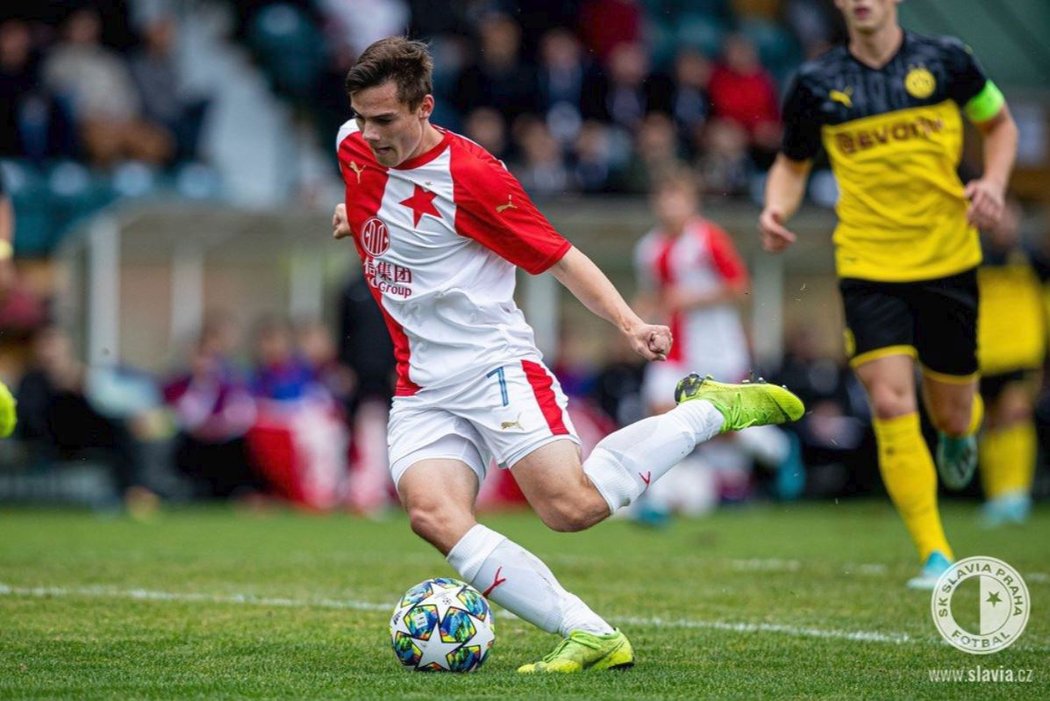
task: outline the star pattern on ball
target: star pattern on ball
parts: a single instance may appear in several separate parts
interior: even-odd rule
[[[417,641],[416,643],[422,652],[422,656],[417,663],[417,667],[424,668],[436,663],[440,668],[447,669],[449,666],[447,655],[460,647],[464,643],[456,642],[444,642],[439,634],[436,630],[427,641]]]
[[[412,209],[413,215],[413,226],[418,226],[420,221],[424,215],[430,215],[440,220],[440,214],[433,202],[438,194],[429,190],[415,183],[413,195],[398,203]]]

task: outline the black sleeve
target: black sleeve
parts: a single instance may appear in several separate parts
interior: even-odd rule
[[[807,84],[803,75],[796,75],[789,86],[784,102],[783,111],[784,132],[781,151],[789,158],[798,161],[810,160],[819,152],[821,144],[821,125],[817,108],[818,102]]]
[[[1046,284],[1050,279],[1050,254],[1041,248],[1025,244],[1024,248],[1030,263],[1032,269],[1042,284]]]
[[[987,81],[987,77],[970,48],[957,38],[945,37],[942,41],[949,81],[948,93],[951,99],[960,107],[964,106],[983,89]]]

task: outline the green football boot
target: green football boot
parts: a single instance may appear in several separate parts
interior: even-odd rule
[[[800,419],[806,411],[803,402],[786,388],[762,381],[733,384],[715,382],[710,375],[702,378],[695,372],[679,381],[675,391],[675,399],[678,404],[694,400],[707,400],[724,416],[722,432],[737,431],[754,426],[773,424],[781,424]]]
[[[518,673],[571,673],[589,670],[626,669],[634,665],[634,656],[632,647],[626,636],[618,630],[606,635],[598,635],[577,630],[573,632],[556,646],[554,650],[538,662],[526,664],[518,668]]]
[[[939,432],[935,458],[935,462],[942,481],[949,489],[958,490],[964,488],[970,483],[976,471],[978,459],[977,441],[974,435],[954,437]]]
[[[9,389],[4,383],[0,382],[0,438],[7,438],[12,434],[16,426],[17,421],[16,406],[16,401]]]

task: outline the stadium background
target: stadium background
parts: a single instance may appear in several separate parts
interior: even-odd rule
[[[0,158],[7,191],[15,206],[18,283],[0,309],[3,377],[13,386],[40,362],[34,339],[53,321],[67,334],[89,380],[82,388],[89,405],[143,450],[137,482],[162,498],[187,499],[194,494],[172,468],[171,444],[178,422],[163,410],[160,389],[186,367],[191,346],[207,321],[221,316],[235,332],[226,351],[232,364],[251,372],[253,334],[286,318],[332,337],[318,355],[338,399],[354,403],[332,351],[341,345],[341,293],[358,274],[353,248],[330,241],[330,207],[343,197],[332,146],[338,125],[349,116],[341,82],[357,51],[381,36],[405,31],[430,42],[435,58],[436,123],[464,132],[504,159],[561,232],[599,263],[629,297],[633,290],[631,247],[653,222],[645,196],[652,173],[673,160],[690,164],[705,180],[705,214],[731,232],[754,278],[747,315],[758,372],[777,379],[788,366],[835,402],[844,419],[864,426],[867,417],[841,357],[841,310],[835,289],[830,242],[835,181],[819,163],[797,224],[801,243],[782,258],[762,255],[755,231],[759,194],[779,136],[778,97],[798,63],[843,37],[831,0],[608,0],[431,3],[420,0],[102,0],[72,3],[11,0],[0,11]],[[1049,246],[1050,174],[1049,7],[1039,0],[997,2],[910,0],[901,5],[903,25],[918,32],[955,34],[968,42],[1006,95],[1022,132],[1013,193],[1025,203],[1024,233],[1033,245]],[[602,404],[597,378],[624,365],[608,329],[569,298],[549,276],[520,279],[519,296],[547,358],[556,365],[570,394]],[[106,463],[113,461],[113,444],[57,451],[36,438],[2,445],[0,500],[114,504]],[[861,448],[852,459],[837,455],[811,477],[807,496],[823,498],[880,492],[872,461]],[[980,156],[970,139],[962,171],[974,173]],[[354,436],[350,462],[370,439]],[[1048,491],[1044,467],[1036,493]]]

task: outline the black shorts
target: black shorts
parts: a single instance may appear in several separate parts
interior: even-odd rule
[[[931,280],[900,283],[881,282],[849,278],[840,279],[840,284],[846,319],[847,352],[852,366],[856,366],[885,355],[907,354],[917,358],[926,371],[947,376],[969,379],[977,373],[977,329],[978,289],[976,268],[955,275]]]
[[[1008,386],[1019,384],[1024,385],[1032,389],[1034,397],[1038,390],[1038,385],[1040,377],[1040,370],[1035,368],[1029,369],[1019,369],[991,375],[982,375],[979,385],[979,391],[986,405],[994,404]]]

